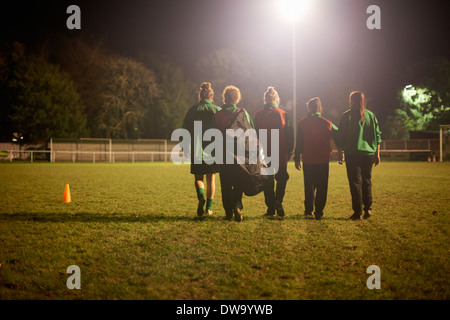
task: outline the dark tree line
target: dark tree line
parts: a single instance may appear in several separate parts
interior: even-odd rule
[[[59,66],[48,62],[40,57],[26,54],[24,44],[14,43],[8,55],[4,55],[1,81],[1,132],[2,138],[9,140],[13,133],[18,133],[24,136],[27,141],[34,141],[40,139],[47,139],[54,135],[69,137],[74,137],[86,134],[86,116],[83,109],[81,98],[68,74],[61,71]]]
[[[13,133],[20,133],[26,142],[45,141],[52,137],[65,138],[93,137],[100,138],[133,139],[142,138],[168,138],[173,130],[181,125],[185,112],[193,102],[194,91],[191,82],[185,78],[181,69],[166,58],[152,53],[143,53],[138,60],[109,53],[98,41],[94,44],[84,40],[63,38],[56,41],[48,41],[37,50],[32,50],[21,43],[14,42],[0,54],[0,87],[1,93],[0,136],[3,141],[10,141]]]

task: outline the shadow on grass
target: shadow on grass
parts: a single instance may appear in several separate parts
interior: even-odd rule
[[[225,215],[218,215],[202,217],[194,216],[172,216],[160,214],[132,214],[114,213],[110,214],[78,213],[74,214],[70,213],[16,213],[12,214],[6,213],[0,213],[0,221],[29,221],[46,223],[47,222],[55,223],[74,222],[92,222],[115,223],[119,222],[134,223],[147,223],[163,221],[182,222],[180,221],[193,222],[198,222],[211,221],[229,223],[239,223],[234,221],[234,219],[228,220],[225,219]],[[251,216],[244,217],[243,224],[245,221],[264,220],[270,220],[266,218]],[[283,221],[283,219],[273,219],[273,221]]]
[[[336,217],[330,216],[332,217],[327,216],[322,217],[322,219],[318,220],[317,220],[314,218],[306,218],[302,215],[298,215],[300,216],[295,217],[299,220],[313,221],[317,221],[317,222],[330,220],[339,221],[346,221],[346,220],[350,221],[351,220],[347,217]]]
[[[225,219],[225,215],[217,214],[205,217],[191,216],[185,216],[167,215],[155,213],[142,214],[118,213],[110,213],[106,214],[96,213],[30,213],[19,212],[21,213],[0,213],[0,221],[24,221],[61,223],[68,222],[96,222],[113,223],[117,222],[138,223],[146,223],[164,221],[169,221],[176,222],[187,221],[195,222],[212,221],[230,223],[236,223],[233,218],[229,221]],[[274,223],[281,222],[288,220],[300,220],[321,223],[313,219],[308,219],[301,215],[294,215],[281,218],[279,217],[269,218],[262,216],[244,216],[243,222],[259,220],[273,221]],[[349,220],[348,218],[338,217],[325,217],[320,221],[335,220]]]
[[[78,213],[74,214],[70,213],[16,213],[12,214],[4,213],[0,213],[0,221],[30,221],[46,223],[47,222],[57,222],[61,223],[68,222],[102,222],[106,223],[123,222],[132,223],[130,222],[145,223],[163,221],[200,221],[199,217],[181,216],[170,216],[159,214],[130,214],[116,213],[108,214]]]

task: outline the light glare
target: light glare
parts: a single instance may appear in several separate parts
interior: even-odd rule
[[[295,21],[300,15],[304,10],[306,6],[306,0],[279,0],[279,4],[280,10],[284,16],[288,19],[292,21]]]

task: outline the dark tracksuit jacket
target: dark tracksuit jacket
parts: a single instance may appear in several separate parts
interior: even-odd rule
[[[286,112],[276,104],[266,104],[263,109],[257,112],[255,116],[255,125],[258,130],[263,129],[268,129],[268,147],[267,154],[271,155],[270,134],[270,129],[279,129],[279,138],[278,142],[279,150],[279,163],[280,167],[286,167],[292,153],[293,145],[293,130],[291,122]]]
[[[265,153],[269,156],[272,155],[271,140],[271,129],[278,129],[279,135],[278,143],[279,153],[279,168],[275,178],[277,182],[275,193],[274,192],[274,183],[273,179],[265,192],[265,202],[270,211],[274,211],[274,205],[273,200],[277,200],[281,203],[284,197],[287,181],[289,178],[287,171],[287,164],[292,154],[294,136],[291,122],[286,112],[276,104],[266,104],[263,109],[259,110],[255,116],[255,124],[258,130],[263,129],[267,129],[268,132],[267,137],[267,149]]]

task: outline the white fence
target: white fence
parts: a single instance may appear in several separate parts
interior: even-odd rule
[[[383,140],[381,143],[380,150],[384,152],[424,152],[439,151],[439,139],[412,139],[410,140]]]
[[[81,138],[82,139],[50,139],[49,143],[38,145],[28,145],[20,147],[16,144],[8,143],[0,143],[0,160],[4,160],[12,162],[14,160],[22,160],[33,162],[37,160],[53,162],[117,162],[160,161],[164,162],[171,161],[171,149],[178,143],[160,139],[117,140],[107,139],[103,139]]]
[[[90,162],[94,163],[99,162],[127,162],[148,161],[152,162],[157,161],[165,161],[163,162],[171,161],[171,152],[161,152],[157,151],[149,152],[141,152],[137,151],[125,152],[107,152],[85,151],[61,151],[39,150],[5,150],[6,156],[5,154],[4,159],[11,162],[14,160],[28,160],[31,162],[38,160],[44,160],[52,162],[60,161],[63,162]]]
[[[171,161],[171,152],[173,148],[178,142],[163,140],[122,140],[100,139],[83,139],[73,140],[52,139],[49,143],[46,149],[43,145],[37,146],[27,146],[28,150],[21,150],[17,145],[7,144],[0,144],[0,160],[12,161],[17,160],[28,161],[32,162],[37,161],[62,162],[108,162],[112,163],[117,162],[153,162],[158,161],[167,162]],[[428,157],[431,153],[435,153],[437,159],[439,159],[439,140],[433,139],[422,139],[420,140],[386,140],[382,142],[381,147],[382,157],[384,160],[403,161],[413,160],[420,161],[426,161]],[[7,148],[12,145],[15,148]],[[36,148],[43,149],[38,151]]]
[[[124,162],[147,161],[168,161],[168,154],[170,157],[170,151],[167,140],[161,139],[118,140],[106,139],[101,139],[84,138],[80,139],[51,139],[49,143],[50,155],[49,162],[61,161],[84,162]]]

